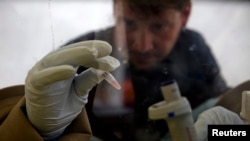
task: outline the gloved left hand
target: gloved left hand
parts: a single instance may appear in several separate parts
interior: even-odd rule
[[[87,102],[88,93],[92,88],[94,86],[104,79],[102,75],[104,71],[114,71],[120,64],[118,60],[108,55],[113,51],[111,47],[107,42],[94,40],[95,41],[85,41],[66,46],[50,53],[43,58],[38,62],[35,65],[29,72],[26,78],[25,83],[26,111],[27,110],[28,117],[31,122],[45,139],[49,139],[54,138],[62,133],[67,126],[75,119],[82,110],[82,109]],[[87,70],[78,75],[76,73],[77,67],[81,65],[87,67]]]

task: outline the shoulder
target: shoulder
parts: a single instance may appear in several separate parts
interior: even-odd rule
[[[21,84],[20,85],[16,85],[5,87],[0,89],[0,100],[5,100],[9,98],[17,97],[17,99],[15,100],[17,100],[24,96],[24,88],[25,86]],[[4,104],[5,103],[1,103],[0,101],[0,104]],[[2,107],[1,105],[0,107]]]
[[[188,52],[189,52],[194,55],[198,53],[198,54],[202,53],[203,54],[212,53],[210,48],[203,36],[200,32],[192,29],[186,29],[182,31],[181,32],[179,38],[176,45],[177,45],[177,48],[183,49]]]
[[[6,111],[4,112],[0,112],[0,121],[3,121],[4,119],[11,110],[18,102],[18,101],[24,97],[24,85],[15,85],[11,86],[0,89],[0,108],[1,106],[0,110],[2,111]]]
[[[187,28],[188,29],[183,30],[183,33],[188,35],[193,38],[202,38],[202,36],[200,32],[196,30]]]
[[[187,30],[182,31],[176,45],[176,53],[178,57],[179,55],[177,54],[182,53],[182,60],[187,60],[187,64],[194,67],[194,68],[209,69],[214,67],[218,67],[217,62],[213,53],[211,49],[203,37],[202,34],[197,31],[189,29],[185,29]],[[193,61],[188,61],[188,60],[192,60]]]
[[[79,42],[83,41],[92,40],[103,40],[109,42],[109,43],[112,42],[113,32],[113,27],[109,27],[109,28],[101,30],[96,31],[92,31],[85,33],[70,40],[65,44],[63,46]]]
[[[187,44],[193,45],[195,44],[199,45],[203,45],[207,44],[205,42],[205,40],[202,34],[198,31],[191,29],[186,29],[182,31],[180,35],[180,39],[183,40],[181,41]]]

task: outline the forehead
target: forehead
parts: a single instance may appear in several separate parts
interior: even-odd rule
[[[167,18],[171,18],[174,14],[179,13],[181,12],[172,5],[162,5],[159,3],[150,5],[152,4],[150,3],[141,3],[129,2],[132,0],[119,0],[120,2],[118,3],[117,1],[116,6],[116,12],[114,12],[118,14],[118,16],[127,17],[134,17],[138,19],[146,19],[151,18],[158,19]]]
[[[153,14],[161,13],[163,11],[170,8],[172,9],[181,10],[185,4],[184,0],[115,0],[115,4],[120,4],[121,7],[126,7],[133,11],[137,12],[138,13]]]

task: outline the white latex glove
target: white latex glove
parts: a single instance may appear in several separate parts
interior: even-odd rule
[[[198,141],[206,141],[207,139],[207,132],[208,134],[207,128],[209,124],[219,125],[228,124],[244,124],[240,117],[235,113],[226,109],[225,108],[220,106],[216,106],[216,107],[211,108],[201,113],[198,118],[196,122],[195,123],[195,129],[198,137]]]
[[[56,137],[61,134],[64,130],[78,115],[82,110],[82,109],[87,102],[88,93],[94,86],[104,79],[102,75],[103,71],[114,71],[120,64],[118,60],[108,55],[113,51],[111,47],[107,42],[94,40],[95,41],[86,41],[66,46],[50,53],[38,62],[35,65],[29,72],[26,79],[25,84],[26,109],[27,111],[28,117],[31,122],[45,139],[50,139]],[[78,75],[76,75],[76,69],[80,65],[90,68]]]

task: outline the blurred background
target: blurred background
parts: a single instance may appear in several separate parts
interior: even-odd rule
[[[39,60],[50,51],[54,50],[76,36],[94,30],[102,29],[114,24],[112,12],[112,0],[73,0],[69,1],[63,0],[1,0],[0,5],[0,88],[18,84],[23,84],[28,70]],[[203,34],[207,42],[210,46],[221,68],[222,73],[229,85],[233,87],[245,81],[250,79],[250,15],[250,0],[193,0],[193,8],[188,27],[196,30]]]

